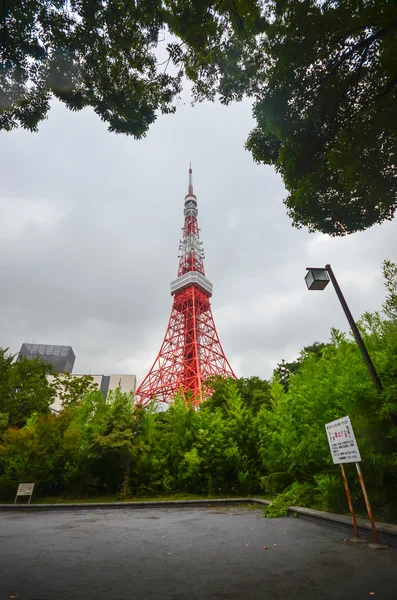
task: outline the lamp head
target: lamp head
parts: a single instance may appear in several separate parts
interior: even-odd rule
[[[329,281],[329,275],[327,269],[323,268],[307,268],[307,273],[305,277],[305,281],[308,289],[311,290],[322,290],[328,285]]]

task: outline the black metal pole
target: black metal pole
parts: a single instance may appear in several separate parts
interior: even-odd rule
[[[382,393],[383,389],[384,389],[366,347],[345,299],[330,265],[329,264],[324,267],[328,273],[335,290],[346,316],[352,331],[372,379],[379,393]],[[397,415],[391,414],[391,419],[394,425],[397,426]]]
[[[355,338],[372,379],[379,393],[383,392],[383,387],[363,340],[340,288],[335,276],[330,265],[326,265],[325,268],[327,271],[343,309]]]

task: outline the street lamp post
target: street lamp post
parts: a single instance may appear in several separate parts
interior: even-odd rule
[[[329,264],[322,268],[307,268],[308,272],[305,277],[306,284],[309,290],[323,290],[331,280],[335,290],[346,316],[356,341],[377,391],[380,393],[383,391],[383,386],[376,371],[375,367],[371,359],[361,335],[355,322],[332,269]],[[391,419],[394,425],[397,426],[397,415],[391,415]]]

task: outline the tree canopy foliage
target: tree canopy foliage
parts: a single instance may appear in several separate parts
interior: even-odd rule
[[[82,399],[87,393],[98,389],[98,386],[94,382],[93,376],[85,375],[74,377],[69,373],[65,372],[57,375],[51,383],[56,391],[57,399],[60,403],[62,407],[72,406]]]
[[[311,0],[300,2],[287,0],[274,3],[274,21],[266,29],[268,37],[262,39],[257,50],[267,56],[261,70],[264,86],[255,96],[254,112],[258,125],[250,134],[247,144],[257,162],[275,165],[282,176],[288,193],[285,203],[294,224],[334,235],[343,235],[360,230],[393,217],[397,204],[397,126],[395,116],[397,104],[397,6],[394,1],[354,0],[326,1]]]
[[[19,427],[25,425],[30,416],[34,413],[49,413],[51,404],[54,400],[55,390],[46,378],[47,374],[53,372],[52,366],[39,359],[29,359],[22,357],[19,361],[14,361],[14,357],[6,350],[0,348],[0,417],[4,425]]]
[[[219,98],[225,104],[247,96],[252,98],[257,125],[248,137],[247,146],[257,162],[273,165],[282,175],[288,194],[285,203],[294,224],[334,235],[343,235],[360,230],[393,217],[397,203],[397,123],[395,118],[397,94],[397,4],[392,0],[228,0],[222,2],[178,0],[6,0],[1,3],[0,128],[9,130],[20,125],[33,131],[47,114],[51,97],[55,96],[74,111],[90,105],[112,131],[143,137],[159,112],[167,113],[175,111],[184,76],[193,81],[193,95],[196,100]]]
[[[108,123],[110,130],[141,137],[155,119],[157,111],[170,112],[174,110],[173,99],[180,89],[180,75],[172,76],[157,70],[157,61],[154,51],[158,44],[160,32],[164,26],[164,12],[161,1],[143,0],[139,2],[124,0],[5,0],[0,6],[1,40],[0,128],[9,130],[19,125],[30,130],[37,130],[37,124],[48,114],[50,97],[55,96],[74,111],[91,105],[97,114]]]
[[[385,284],[388,294],[387,294],[385,302],[382,307],[385,314],[391,319],[397,319],[397,265],[389,260],[385,260],[383,263],[383,268],[382,268]]]
[[[326,343],[314,342],[314,343],[303,348],[298,358],[291,362],[286,362],[283,358],[282,362],[277,364],[277,367],[274,371],[275,377],[276,375],[286,390],[288,390],[288,384],[290,376],[299,371],[302,366],[304,361],[310,354],[314,354],[316,357],[320,357],[324,348],[328,345]]]
[[[267,515],[274,516],[285,513],[287,505],[301,505],[331,511],[348,512],[342,479],[330,456],[324,424],[348,414],[351,418],[363,461],[362,467],[376,518],[397,521],[397,431],[389,417],[397,412],[397,319],[391,314],[365,313],[358,324],[384,387],[384,392],[378,395],[355,341],[339,331],[333,330],[328,344],[316,343],[302,351],[298,360],[299,368],[289,374],[287,390],[276,373],[270,383],[255,377],[243,379],[213,379],[214,395],[195,410],[186,405],[184,399],[177,397],[166,412],[157,412],[155,404],[145,408],[134,405],[132,396],[116,390],[105,399],[100,391],[86,391],[83,396],[65,404],[59,415],[31,413],[23,426],[6,426],[0,441],[0,499],[13,499],[18,482],[35,481],[38,495],[81,497],[117,493],[121,498],[179,492],[218,495],[249,494],[262,493],[273,500]],[[353,465],[346,465],[356,507],[360,513],[366,511]],[[393,276],[395,265],[385,261],[388,296],[396,309],[396,282]]]

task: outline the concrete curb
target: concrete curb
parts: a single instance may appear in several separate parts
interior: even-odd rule
[[[130,509],[180,507],[180,508],[187,507],[210,506],[215,504],[228,505],[257,502],[253,499],[247,498],[235,498],[231,499],[207,499],[186,500],[164,501],[147,501],[125,502],[91,503],[76,503],[42,504],[0,504],[0,511],[10,511],[15,510],[22,511],[45,511],[68,510],[82,510],[105,509]],[[262,501],[268,505],[268,501]]]
[[[304,518],[319,520],[333,524],[337,524],[345,528],[348,527],[352,530],[352,522],[351,517],[322,511],[319,511],[302,507],[294,507],[292,506],[288,508],[289,513],[293,514],[295,513]],[[388,537],[394,538],[394,543],[397,543],[397,525],[380,522],[374,522],[378,533]],[[371,527],[370,522],[364,519],[356,518],[359,531],[364,532],[371,532]]]
[[[225,499],[207,499],[164,501],[146,501],[128,502],[94,503],[42,504],[0,504],[0,511],[34,511],[87,510],[106,509],[110,510],[117,509],[170,508],[209,507],[215,505],[255,504],[264,505],[270,505],[270,500],[254,498],[229,498]],[[290,506],[287,513],[304,518],[320,521],[327,524],[351,530],[352,526],[351,517],[302,507]],[[376,522],[376,529],[383,539],[388,538],[389,542],[397,544],[397,525],[385,523]],[[370,522],[363,519],[357,519],[357,524],[362,534],[372,533]]]
[[[352,533],[352,522],[351,517],[302,507],[294,506],[288,506],[288,513],[291,515],[296,515],[301,518],[306,518],[310,520],[317,520],[330,525],[339,526],[345,530],[347,529]],[[387,538],[390,543],[397,544],[397,525],[380,522],[375,522],[376,529],[383,539]],[[362,534],[370,533],[372,535],[371,525],[368,520],[356,518],[359,531]],[[270,504],[270,502],[266,500],[252,498],[251,501],[260,504]]]

